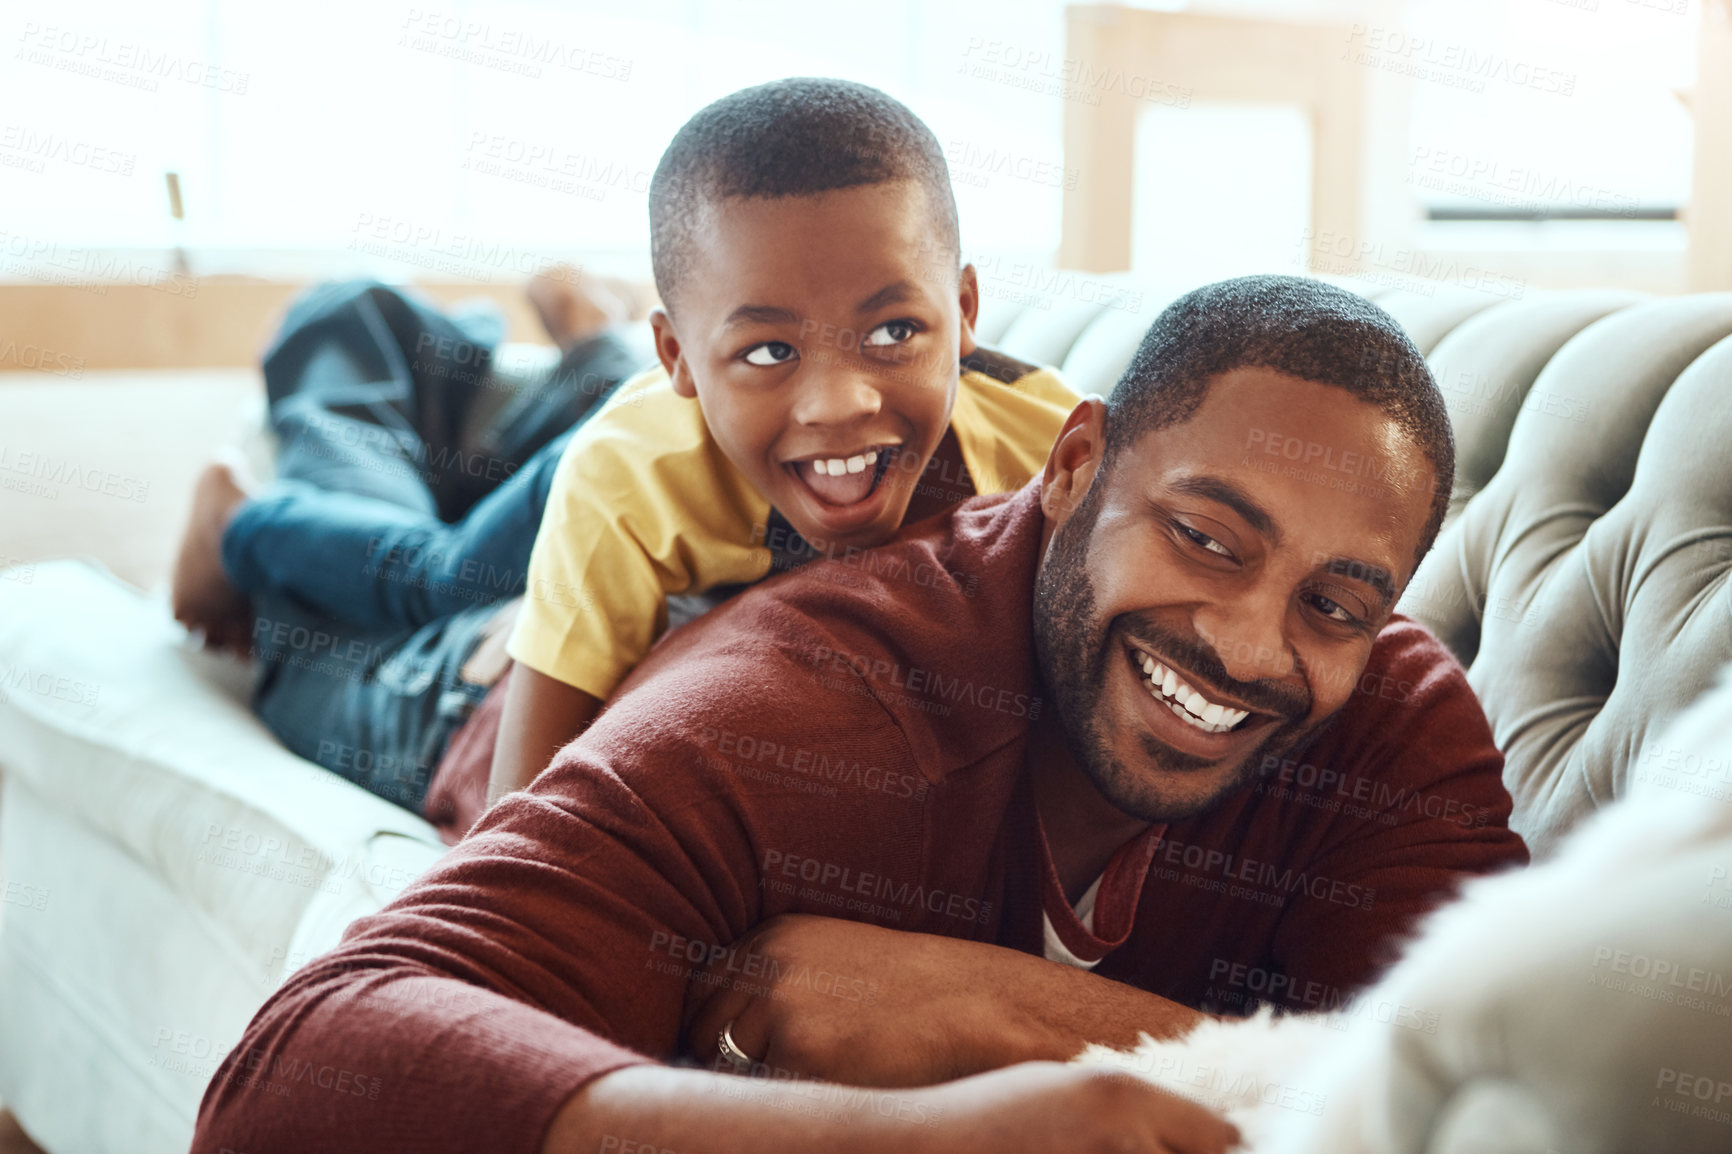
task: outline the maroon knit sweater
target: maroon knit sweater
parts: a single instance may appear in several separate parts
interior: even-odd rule
[[[781,912],[819,913],[1042,952],[1043,851],[1025,774],[1025,741],[1042,699],[1031,650],[1031,594],[1042,524],[1037,483],[1016,494],[979,498],[850,563],[824,561],[760,585],[667,639],[630,678],[601,717],[525,792],[505,798],[464,841],[381,913],[356,921],[339,948],[303,967],[268,1001],[211,1082],[201,1109],[194,1151],[536,1151],[557,1108],[589,1080],[627,1064],[676,1056],[690,958]],[[1207,815],[1173,825],[1118,856],[1141,869],[1133,925],[1095,972],[1197,1007],[1237,1010],[1256,997],[1325,1008],[1374,977],[1394,941],[1462,877],[1525,863],[1491,733],[1458,663],[1421,626],[1398,619],[1380,635],[1358,691],[1324,735]]]

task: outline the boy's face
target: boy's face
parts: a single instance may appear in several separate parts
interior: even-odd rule
[[[652,315],[659,355],[677,393],[697,399],[718,446],[809,543],[818,548],[877,545],[895,534],[929,460],[946,431],[958,381],[959,359],[973,351],[978,292],[972,267],[957,272],[955,254],[934,241],[936,216],[922,187],[915,182],[892,182],[806,196],[775,198],[727,198],[710,204],[677,295],[677,322],[661,310]]]

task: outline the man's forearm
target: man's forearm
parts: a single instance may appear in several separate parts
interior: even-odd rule
[[[1104,1067],[1030,1063],[929,1088],[881,1092],[821,1082],[750,1078],[655,1066],[628,1066],[595,1079],[565,1102],[549,1126],[539,1154],[631,1154],[636,1151],[677,1151],[681,1154],[933,1154],[1048,1154],[1055,1150],[1111,1150],[1128,1154],[1224,1154],[1239,1138],[1233,1128],[1198,1105]]]
[[[596,1079],[566,1102],[550,1125],[540,1154],[589,1154],[625,1150],[672,1150],[687,1154],[770,1154],[819,1150],[847,1154],[923,1149],[913,1128],[925,1119],[910,1119],[897,1131],[877,1112],[849,1105],[844,1087],[754,1079],[655,1065],[626,1067]],[[814,1100],[814,1094],[839,1098],[844,1104]],[[933,1109],[912,1101],[908,1112]]]
[[[1130,1049],[1144,1032],[1157,1038],[1181,1035],[1207,1016],[1176,1002],[1078,968],[995,946],[979,947],[1003,952],[1005,965],[994,968],[992,984],[982,986],[989,995],[985,1008],[999,1023],[982,1030],[977,1069],[990,1069],[1025,1060],[1070,1060],[1090,1043]]]

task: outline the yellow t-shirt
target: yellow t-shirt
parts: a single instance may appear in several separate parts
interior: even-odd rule
[[[513,659],[604,701],[667,628],[669,597],[762,580],[770,571],[773,556],[765,537],[772,507],[723,453],[711,436],[696,400],[678,396],[659,366],[627,381],[573,437],[562,454],[532,552],[526,594],[507,647]],[[1019,488],[1042,468],[1060,426],[1079,398],[1055,373],[984,351],[965,360],[950,421],[973,487],[982,494]]]

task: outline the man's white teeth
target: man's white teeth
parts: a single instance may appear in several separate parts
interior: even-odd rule
[[[1150,692],[1166,704],[1182,719],[1207,732],[1225,732],[1233,728],[1248,716],[1248,712],[1209,701],[1169,669],[1146,654],[1141,654],[1141,663]]]
[[[812,463],[814,471],[820,475],[838,476],[851,473],[857,474],[876,464],[878,457],[876,449],[847,458],[814,459]]]

